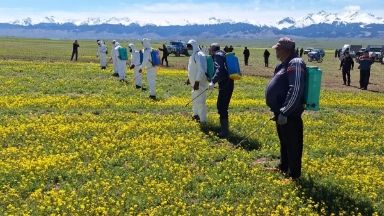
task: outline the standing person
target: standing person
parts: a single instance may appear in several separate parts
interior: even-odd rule
[[[268,171],[279,171],[285,173],[286,178],[291,178],[295,180],[301,176],[303,141],[303,122],[301,116],[304,110],[302,103],[305,83],[305,75],[306,65],[302,59],[295,54],[295,42],[291,39],[283,36],[272,48],[276,50],[276,58],[282,62],[278,64],[275,69],[274,76],[267,86],[265,95],[266,99],[266,103],[274,114],[274,119],[276,122],[277,133],[280,141],[280,164],[275,168],[267,168]]]
[[[122,48],[118,42],[115,42],[115,47],[113,51],[112,51],[114,54],[115,62],[117,69],[118,74],[119,76],[119,80],[120,82],[124,82],[125,80],[124,81],[126,74],[126,60],[122,60],[120,55],[119,53],[119,49]]]
[[[134,71],[134,79],[136,82],[136,89],[141,89],[142,87],[142,74],[139,72],[141,63],[140,60],[140,52],[138,51],[133,43],[129,44],[129,50],[131,53],[131,62],[130,69],[133,69]]]
[[[166,63],[166,67],[169,67],[167,58],[168,54],[168,51],[165,45],[166,44],[163,44],[163,48],[159,48],[159,50],[163,52],[162,61],[161,65],[162,63],[162,66],[165,60]]]
[[[209,85],[210,90],[214,89],[215,84],[218,83],[219,87],[219,91],[217,103],[218,114],[220,115],[221,132],[218,135],[219,138],[224,138],[228,137],[229,133],[229,129],[228,110],[230,102],[234,88],[234,80],[230,79],[226,67],[226,53],[222,50],[220,50],[220,45],[217,43],[212,43],[211,46],[211,55],[213,56],[214,66],[214,74]]]
[[[145,38],[142,40],[143,48],[143,61],[140,67],[139,71],[141,74],[143,69],[146,69],[147,78],[148,84],[150,88],[150,94],[149,98],[156,100],[156,78],[157,70],[158,68],[152,64],[151,56],[151,52],[152,48],[150,44],[150,39]]]
[[[338,49],[335,49],[335,53],[333,54],[335,54],[335,58],[337,58],[338,53]]]
[[[343,85],[348,85],[349,87],[351,82],[350,75],[350,71],[353,70],[354,65],[354,61],[350,55],[349,52],[345,52],[345,56],[343,57],[341,61],[339,70],[341,70],[342,69]],[[348,80],[348,84],[347,82]]]
[[[111,56],[110,61],[112,60],[113,64],[113,68],[114,72],[112,75],[113,76],[119,77],[118,68],[118,66],[116,62],[115,48],[116,40],[112,40]]]
[[[247,48],[246,46],[244,50],[244,52],[243,50],[245,64],[247,67],[248,63],[249,57],[250,56],[250,52]]]
[[[299,56],[299,50],[297,46],[296,51],[296,55]]]
[[[100,57],[100,63],[101,69],[106,69],[107,59],[107,49],[103,42],[104,41],[98,41],[98,46],[99,46],[98,48],[97,57],[101,56]]]
[[[192,39],[188,41],[187,46],[188,52],[190,56],[188,67],[188,79],[186,85],[193,84],[192,92],[191,96],[193,101],[192,102],[193,120],[199,121],[202,123],[206,123],[207,121],[206,100],[207,96],[206,95],[206,91],[208,87],[208,80],[206,75],[206,71],[207,65],[205,54],[200,50],[198,45],[195,40]]]
[[[373,64],[373,61],[369,55],[369,51],[365,49],[364,54],[364,55],[359,58],[359,62],[360,66],[359,65],[360,73],[360,89],[363,90],[367,90],[367,89],[369,82],[371,65]]]
[[[264,59],[265,67],[269,67],[269,58],[270,54],[268,50],[266,48],[264,53],[264,55],[263,53]]]
[[[303,46],[300,50],[300,59],[302,56],[304,51]]]
[[[75,40],[75,42],[73,44],[73,49],[71,57],[71,62],[73,59],[75,55],[75,61],[79,60],[78,59],[78,48],[80,47],[77,40]]]

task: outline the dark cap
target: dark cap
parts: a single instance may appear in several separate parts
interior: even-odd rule
[[[295,48],[295,40],[294,42],[291,38],[285,37],[281,38],[280,38],[277,43],[273,46],[272,45],[272,49],[277,49],[294,50]]]
[[[367,50],[365,50],[364,53],[369,53],[369,51]]]

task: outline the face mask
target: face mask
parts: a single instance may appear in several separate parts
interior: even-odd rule
[[[193,50],[188,50],[188,54],[191,55],[193,55]]]

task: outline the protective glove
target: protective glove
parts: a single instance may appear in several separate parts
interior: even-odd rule
[[[142,69],[141,70],[140,68],[139,73],[142,73]]]
[[[286,124],[287,122],[287,117],[282,115],[281,113],[280,113],[277,120],[277,124],[282,125]]]
[[[190,85],[190,82],[188,78],[187,81],[183,84],[187,85]]]
[[[213,82],[211,82],[208,87],[209,90],[213,90],[215,85]]]
[[[195,81],[193,88],[195,91],[199,90],[199,82]]]
[[[134,69],[135,65],[131,65],[133,66],[130,66],[130,69]]]

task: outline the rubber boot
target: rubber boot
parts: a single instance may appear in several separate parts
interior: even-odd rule
[[[193,121],[199,122],[200,121],[200,117],[198,115],[194,115],[192,118]]]
[[[221,131],[218,135],[219,138],[224,138],[228,137],[229,133],[229,124],[228,119],[220,119],[221,129]]]

